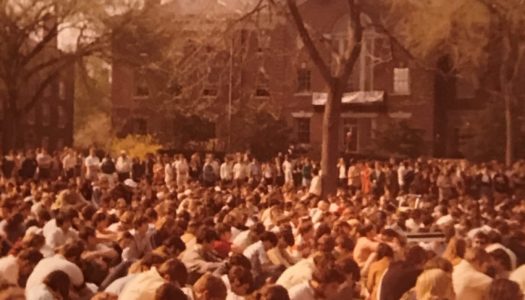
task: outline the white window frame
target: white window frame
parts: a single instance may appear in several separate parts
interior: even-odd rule
[[[405,67],[397,67],[393,69],[393,94],[396,95],[401,95],[406,96],[411,95],[410,69],[411,68]]]

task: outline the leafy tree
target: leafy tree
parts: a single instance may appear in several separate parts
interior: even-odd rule
[[[27,113],[31,111],[41,99],[48,87],[55,82],[62,72],[78,62],[80,58],[91,56],[104,51],[109,41],[109,33],[107,24],[112,20],[111,12],[113,7],[102,0],[87,1],[83,0],[0,0],[0,99],[4,109],[4,147],[11,148],[18,146],[23,135],[21,123]],[[63,36],[73,41],[59,49],[58,44]],[[119,4],[121,0],[115,0],[112,4]]]
[[[504,133],[505,139],[505,161],[508,166],[513,162],[516,143],[514,136],[516,119],[513,115],[513,107],[524,100],[519,91],[523,84],[522,80],[524,73],[525,36],[523,30],[525,23],[525,4],[520,0],[459,0],[455,1],[439,0],[428,0],[422,1],[403,0],[393,2],[392,10],[404,13],[397,13],[395,19],[391,18],[385,27],[394,28],[392,32],[416,57],[427,61],[446,56],[452,63],[450,70],[455,75],[481,80],[482,90],[492,96],[492,98],[502,102],[505,119]]]
[[[410,127],[406,121],[402,121],[400,122],[394,122],[387,126],[385,130],[379,131],[375,142],[377,149],[385,154],[392,155],[415,158],[424,153],[424,147],[423,130]]]
[[[275,156],[279,152],[283,152],[287,150],[290,142],[291,130],[284,119],[276,119],[272,114],[261,112],[256,114],[255,123],[249,137],[247,139],[251,153],[260,160],[268,160]]]

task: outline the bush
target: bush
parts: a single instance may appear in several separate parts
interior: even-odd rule
[[[155,153],[163,147],[158,143],[156,139],[149,135],[129,135],[124,138],[120,139],[114,139],[111,145],[111,149],[110,150],[113,155],[117,155],[123,150],[127,152],[130,157],[137,157],[142,159],[146,157],[146,154],[151,153]]]
[[[393,123],[384,130],[377,133],[376,144],[379,154],[384,154],[415,158],[424,153],[424,147],[423,130],[410,127],[405,121]]]
[[[103,113],[97,113],[90,116],[85,123],[79,130],[75,132],[74,139],[74,143],[75,147],[86,149],[92,146],[99,148],[108,149],[111,145],[114,135],[111,124],[111,119],[107,114]]]

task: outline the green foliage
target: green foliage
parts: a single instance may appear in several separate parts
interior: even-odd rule
[[[252,131],[248,138],[251,153],[260,160],[267,160],[269,159],[279,152],[286,151],[287,147],[289,146],[291,134],[291,130],[288,126],[285,120],[276,118],[270,114],[261,112],[255,116],[256,124],[253,126]]]
[[[195,115],[189,116],[185,116],[178,113],[175,117],[175,124],[174,133],[175,139],[180,146],[184,147],[187,143],[192,142],[204,142],[209,140],[215,137],[215,127],[213,123],[201,117]]]
[[[111,148],[110,150],[113,155],[117,155],[121,151],[126,151],[130,157],[137,157],[142,159],[145,158],[148,153],[155,153],[163,147],[158,143],[156,139],[149,135],[128,135],[127,137],[120,139],[114,139],[111,144]]]
[[[424,153],[424,149],[423,130],[410,127],[406,121],[399,122],[393,122],[383,130],[378,132],[375,141],[378,152],[387,152],[380,154],[397,155],[407,157],[417,157]]]
[[[467,159],[475,161],[483,161],[496,160],[503,161],[505,157],[505,135],[501,133],[505,132],[505,119],[503,105],[499,100],[490,104],[471,125],[472,137],[466,140],[461,151]],[[520,110],[515,110],[516,114],[514,120],[516,122],[514,139],[516,138],[515,145],[525,145],[525,133],[522,129],[523,119],[518,114]],[[525,157],[525,148],[521,147],[516,147],[516,157]]]
[[[74,146],[85,149],[94,146],[105,149],[108,149],[111,145],[114,135],[111,124],[111,120],[108,114],[102,113],[96,113],[89,116],[78,130],[75,131],[74,138]]]

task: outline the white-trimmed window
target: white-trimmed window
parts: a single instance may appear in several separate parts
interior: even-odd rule
[[[394,68],[393,77],[393,90],[394,94],[401,95],[409,95],[411,94],[410,85],[410,72],[409,68]]]
[[[305,144],[309,144],[310,142],[310,118],[302,117],[304,118],[296,118],[297,126],[297,139],[299,143]]]
[[[300,68],[298,69],[297,80],[297,92],[302,93],[306,93],[311,91],[311,73],[310,69],[307,68],[306,64],[302,64]]]

